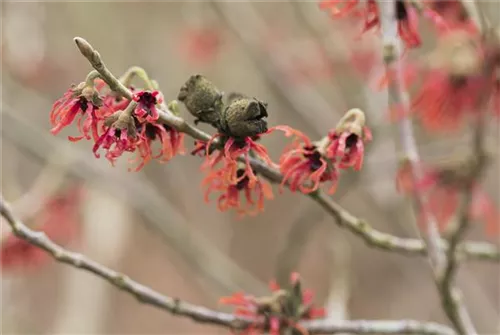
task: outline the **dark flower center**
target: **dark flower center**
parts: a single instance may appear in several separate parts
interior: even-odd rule
[[[139,100],[139,102],[150,108],[156,105],[157,101],[156,97],[154,95],[149,92],[143,92],[140,97]]]
[[[350,134],[346,139],[346,148],[352,149],[350,148],[352,148],[356,145],[359,138],[358,135],[354,134]]]
[[[453,88],[458,89],[459,89],[467,85],[468,81],[468,79],[466,76],[460,75],[450,75],[449,79],[451,84]]]
[[[239,190],[245,189],[247,187],[249,180],[248,176],[245,176],[244,178],[239,181],[236,185],[236,188]],[[245,175],[245,169],[238,169],[236,173],[236,175],[238,179]]]
[[[309,160],[310,166],[309,166],[311,171],[313,172],[319,169],[323,164],[321,160],[321,153],[317,150],[316,146],[312,145],[313,146],[307,146],[303,148],[307,151],[307,152],[302,155]]]
[[[147,137],[151,140],[155,140],[157,136],[157,129],[154,125],[147,123],[145,126],[145,133],[146,137]]]
[[[121,131],[123,130],[119,129],[115,129],[115,133],[114,134],[116,138],[120,138],[121,134]]]
[[[405,2],[403,1],[405,0],[397,0],[396,3],[396,17],[398,21],[403,21],[407,19],[408,17],[408,15]]]
[[[86,98],[82,96],[78,99],[80,100],[77,102],[79,104],[80,108],[83,112],[87,112],[86,111],[88,107],[88,102]]]

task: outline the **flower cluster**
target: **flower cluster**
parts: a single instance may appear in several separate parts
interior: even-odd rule
[[[201,122],[209,123],[219,131],[207,142],[197,141],[192,154],[201,154],[206,159],[201,168],[207,173],[201,185],[205,188],[205,199],[208,203],[211,194],[220,193],[218,200],[218,207],[222,212],[232,208],[236,210],[241,217],[246,214],[253,215],[264,210],[264,200],[274,198],[269,184],[261,179],[251,164],[252,159],[273,167],[273,162],[269,156],[266,148],[257,141],[268,132],[266,119],[267,115],[267,104],[257,99],[247,97],[241,94],[230,94],[224,103],[222,99],[222,94],[213,83],[201,75],[195,75],[190,77],[180,90],[178,99],[183,102],[187,110]],[[239,199],[242,192],[245,198],[244,202]],[[220,150],[212,150],[215,145]]]
[[[121,156],[126,152],[137,152],[136,158],[129,160],[135,165],[134,170],[138,171],[153,158],[165,162],[169,161],[175,155],[183,152],[183,139],[184,135],[173,128],[158,121],[160,114],[158,107],[163,103],[163,97],[159,91],[140,90],[129,88],[133,93],[133,99],[129,101],[115,92],[106,91],[105,83],[101,80],[90,77],[87,81],[71,88],[53,105],[50,116],[50,120],[53,127],[51,133],[56,134],[77,120],[77,127],[82,136],[68,138],[72,141],[78,141],[84,138],[94,141],[93,151],[96,157],[100,157],[99,150],[104,148],[106,158],[114,165],[117,158]],[[158,153],[153,153],[153,142],[158,142],[160,147]]]
[[[240,292],[236,293],[229,297],[224,297],[220,299],[220,303],[236,306],[235,315],[247,317],[251,318],[253,322],[241,333],[246,334],[261,334],[268,333],[274,335],[279,335],[286,329],[291,329],[299,332],[303,334],[308,334],[307,330],[301,327],[300,321],[321,318],[325,316],[325,309],[314,307],[312,302],[313,298],[313,292],[307,289],[303,290],[300,281],[300,277],[298,273],[293,273],[290,277],[290,287],[286,289],[282,289],[276,282],[272,281],[269,285],[273,295],[266,297],[256,297]]]
[[[264,200],[273,198],[271,186],[265,181],[260,178],[251,164],[251,159],[259,160],[271,165],[273,164],[264,146],[256,142],[259,137],[246,137],[242,139],[227,136],[227,135],[216,134],[211,141],[204,143],[198,143],[194,152],[204,152],[206,158],[202,168],[208,172],[202,183],[206,189],[205,194],[205,201],[209,202],[210,195],[215,192],[220,193],[218,200],[218,209],[223,212],[232,208],[236,210],[240,217],[246,214],[251,215],[255,215],[264,209]],[[220,143],[224,143],[221,150],[217,151],[213,151],[209,150],[213,143],[217,138]],[[241,192],[245,198],[244,204],[240,199]],[[257,201],[253,200],[255,195]]]
[[[424,128],[432,132],[444,131],[455,131],[461,129],[465,121],[475,118],[485,110],[491,110],[494,115],[500,115],[500,88],[497,73],[500,69],[500,41],[493,38],[489,41],[477,34],[469,31],[458,29],[439,38],[437,47],[428,57],[426,62],[420,66],[421,84],[412,100],[411,112],[418,118]]]
[[[329,132],[328,136],[318,143],[314,143],[300,131],[288,127],[280,126],[274,128],[284,131],[286,136],[296,136],[290,147],[286,148],[280,159],[280,169],[283,175],[282,186],[288,182],[290,190],[294,193],[297,189],[304,193],[310,193],[316,191],[322,182],[330,182],[329,194],[335,192],[339,176],[339,170],[350,168],[361,170],[364,156],[364,144],[372,139],[371,131],[365,125],[365,115],[360,109],[351,109],[342,118],[335,129]]]
[[[429,213],[436,219],[439,228],[443,233],[449,228],[460,205],[462,192],[467,175],[475,168],[472,164],[455,164],[449,167],[436,167],[420,166],[424,173],[420,180],[413,180],[414,176],[412,163],[408,160],[404,160],[399,168],[396,181],[396,185],[399,192],[410,195],[417,192],[425,195],[426,201],[422,204],[423,208],[420,216],[418,220],[420,226],[425,228],[426,219],[424,214]],[[499,231],[500,214],[495,207],[494,203],[478,184],[473,184],[472,199],[469,213],[471,220],[480,222],[484,224],[487,235],[496,237]]]
[[[467,120],[474,119],[485,110],[490,110],[495,115],[500,116],[500,80],[498,76],[500,69],[500,30],[491,29],[481,34],[459,1],[428,1],[423,3],[423,17],[428,18],[436,29],[437,44],[434,50],[418,61],[400,60],[404,69],[402,86],[416,92],[412,97],[410,110],[405,110],[402,106],[392,105],[390,112],[394,120],[411,115],[416,117],[424,128],[431,132],[452,131],[460,130]],[[335,3],[334,17],[353,10],[356,0],[341,10],[337,9],[340,1],[326,1],[323,6],[329,8]],[[394,73],[387,72],[380,81],[379,88],[385,88],[390,80],[394,80]],[[401,39],[407,40],[400,31]],[[366,6],[370,7],[370,1]]]

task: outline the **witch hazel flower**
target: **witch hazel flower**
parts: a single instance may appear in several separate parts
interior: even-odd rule
[[[312,302],[313,294],[311,290],[303,290],[300,281],[300,277],[296,272],[291,275],[290,285],[287,289],[283,289],[274,281],[270,281],[271,296],[257,297],[240,292],[238,292],[228,297],[221,297],[220,303],[228,305],[232,305],[236,307],[234,314],[243,317],[249,318],[253,321],[242,331],[242,334],[263,334],[268,333],[274,335],[279,335],[286,329],[292,329],[303,334],[308,334],[308,331],[300,325],[300,321],[316,319],[321,318],[325,316],[325,310],[314,306]]]
[[[137,134],[140,140],[136,143],[138,154],[135,160],[131,161],[136,163],[137,167],[132,170],[139,171],[152,159],[156,159],[163,163],[170,161],[175,155],[184,153],[184,134],[179,132],[175,129],[167,125],[159,123],[148,123],[148,122],[141,124],[136,121]],[[160,151],[154,156],[152,147],[156,141],[160,143]]]
[[[421,86],[412,100],[412,112],[419,120],[424,128],[429,131],[455,131],[460,129],[466,118],[477,116],[482,110],[481,102],[489,87],[492,83],[491,73],[485,74],[484,68],[485,64],[484,52],[477,37],[464,31],[455,31],[439,39],[437,48],[430,54],[426,66],[422,68],[423,77]]]
[[[436,220],[439,228],[441,232],[445,232],[449,228],[452,221],[456,216],[461,205],[462,191],[472,171],[477,166],[473,162],[457,163],[450,166],[436,167],[427,166],[420,164],[424,173],[420,180],[414,180],[414,176],[412,163],[408,160],[403,160],[400,165],[396,178],[396,186],[399,193],[411,195],[418,193],[424,195],[426,201],[422,204],[423,209],[418,219],[419,224],[423,229],[426,223],[424,213],[431,213]],[[500,230],[500,213],[487,193],[482,190],[479,184],[474,184],[472,190],[472,199],[469,213],[471,220],[483,223],[488,236],[497,236]]]
[[[144,119],[148,122],[155,122],[159,117],[159,113],[156,107],[157,104],[161,104],[163,102],[163,98],[162,94],[158,91],[139,91],[133,95],[133,100],[137,102],[137,106],[134,111],[135,116],[136,116],[140,119]]]
[[[339,175],[335,166],[329,162],[320,151],[320,145],[314,143],[303,133],[290,127],[284,126],[278,126],[273,129],[282,130],[287,137],[295,136],[294,141],[284,151],[280,158],[280,171],[283,175],[283,179],[281,185],[281,191],[285,184],[289,183],[289,188],[293,193],[297,190],[305,194],[313,192],[317,190],[322,182],[332,182],[329,193],[335,192]]]
[[[373,29],[380,30],[380,15],[377,2],[374,0],[360,1],[362,0],[322,0],[320,3],[320,8],[328,11],[333,18],[341,18],[348,17],[361,18],[363,22],[363,28],[361,34]],[[408,48],[414,48],[421,45],[421,38],[418,29],[418,14],[415,8],[410,5],[408,1],[402,0],[396,0],[395,7],[396,18],[398,22],[398,34]]]
[[[251,216],[256,215],[264,210],[264,201],[273,199],[273,192],[270,184],[258,176],[252,188],[250,188],[249,178],[246,174],[246,169],[241,163],[235,175],[239,178],[243,177],[235,184],[227,183],[225,169],[219,169],[215,171],[211,171],[203,180],[202,185],[206,188],[205,195],[205,202],[210,202],[210,195],[215,192],[220,193],[217,199],[218,209],[222,212],[232,209],[236,210],[239,218],[249,214]]]
[[[99,95],[93,84],[83,82],[78,85],[71,87],[64,95],[53,104],[50,114],[50,121],[53,127],[50,132],[55,135],[59,133],[64,128],[70,125],[76,120],[79,132],[83,135],[78,137],[68,136],[69,141],[78,141],[84,138],[90,141],[91,137],[95,140],[99,137],[98,128],[100,123],[110,112]]]
[[[327,146],[325,152],[325,156],[337,164],[339,168],[343,169],[353,167],[357,172],[361,169],[364,158],[364,148],[366,143],[372,140],[372,135],[370,130],[365,124],[366,121],[364,113],[359,109],[355,108],[348,111],[342,118],[337,125],[335,129],[328,134],[330,142]]]
[[[226,108],[221,116],[219,131],[206,145],[209,149],[217,138],[222,144],[222,149],[216,153],[211,153],[210,150],[206,150],[206,161],[202,166],[214,169],[217,164],[222,163],[225,174],[225,178],[228,183],[234,185],[248,177],[249,188],[253,188],[257,182],[257,177],[253,171],[250,161],[251,157],[262,161],[271,166],[275,166],[268,154],[267,148],[257,142],[263,134],[267,133],[267,123],[264,118],[268,116],[267,111],[267,104],[260,101],[254,98],[239,97],[233,101]],[[239,166],[238,160],[243,157],[244,165],[244,174],[238,175]]]
[[[116,112],[105,120],[105,126],[107,127],[104,133],[98,138],[93,147],[93,151],[96,158],[100,158],[100,154],[98,152],[101,148],[106,150],[105,156],[111,163],[114,167],[117,158],[121,156],[126,152],[132,152],[136,150],[139,139],[137,135],[137,130],[134,117],[126,110]]]

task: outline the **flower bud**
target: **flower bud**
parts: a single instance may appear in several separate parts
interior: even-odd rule
[[[91,84],[87,84],[86,82],[81,82],[81,83],[77,85],[73,85],[71,89],[73,91],[73,95],[74,97],[79,96],[85,98],[85,100],[91,103],[95,106],[97,107],[101,107],[103,105],[103,101],[100,97],[98,92],[95,87]]]
[[[135,138],[137,137],[137,130],[134,117],[122,111],[118,111],[113,114],[105,119],[104,125],[108,127],[112,127],[119,130],[126,130],[128,137]]]
[[[363,133],[365,125],[366,119],[363,111],[357,108],[353,108],[346,112],[336,126],[335,131],[340,134],[341,133],[348,132],[355,135],[360,138],[363,138]]]
[[[191,76],[181,88],[177,98],[179,101],[183,102],[189,112],[195,117],[196,117],[195,124],[202,122],[210,124],[215,127],[218,127],[221,112],[224,105],[222,101],[223,93],[219,91],[215,85],[203,76],[199,74]]]
[[[234,100],[226,107],[221,116],[219,131],[233,137],[252,137],[258,135],[267,131],[267,122],[263,119],[268,116],[267,109],[267,104],[254,98],[241,97]]]

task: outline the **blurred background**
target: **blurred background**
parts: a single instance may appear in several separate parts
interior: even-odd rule
[[[395,319],[406,318],[446,322],[426,260],[421,257],[407,257],[370,248],[352,234],[339,228],[312,200],[286,191],[281,195],[275,186],[275,200],[266,202],[265,213],[237,221],[235,212],[219,213],[214,202],[205,204],[201,188],[200,159],[189,155],[178,157],[164,166],[154,161],[137,173],[128,173],[125,157],[113,168],[104,158],[95,159],[89,142],[70,143],[65,136],[75,133],[75,126],[56,137],[50,134],[49,112],[52,104],[74,83],[82,82],[91,67],[74,46],[73,36],[85,37],[99,51],[110,70],[118,76],[134,65],[142,66],[158,81],[166,99],[175,99],[180,87],[192,73],[203,73],[225,92],[239,91],[269,102],[269,125],[286,124],[302,130],[313,139],[322,138],[348,108],[357,107],[365,110],[375,138],[369,146],[364,168],[360,173],[344,173],[334,199],[354,214],[369,221],[376,229],[405,237],[418,237],[409,202],[396,192],[394,179],[398,164],[398,136],[388,117],[386,95],[375,90],[382,73],[379,38],[372,33],[356,41],[357,30],[348,22],[334,22],[312,2],[46,2],[2,2],[1,186],[5,198],[10,201],[16,214],[32,227],[42,227],[57,241],[168,295],[213,308],[225,309],[217,304],[219,297],[241,290],[258,295],[267,293],[267,283],[273,278],[285,284],[291,271],[299,271],[306,286],[316,291],[316,301],[328,309],[329,317],[336,319]],[[42,254],[11,238],[9,229],[2,221],[2,333],[7,334],[209,334],[229,331],[170,315],[140,303],[96,277],[44,258]],[[478,329],[481,334],[499,334],[499,264],[467,262],[462,266],[458,280]],[[469,131],[457,135],[430,136],[417,129],[418,141],[425,161],[434,163],[468,152]],[[499,191],[498,160],[496,156],[481,186],[498,205]],[[262,141],[276,160],[287,141],[281,136],[269,136]],[[499,22],[500,2],[481,2],[492,22]],[[485,236],[483,226],[474,224],[469,237],[498,243],[498,236]],[[494,147],[498,147],[498,123],[492,122],[486,140]],[[411,54],[425,53],[434,43],[423,24],[425,48]],[[194,142],[186,139],[188,151]]]

